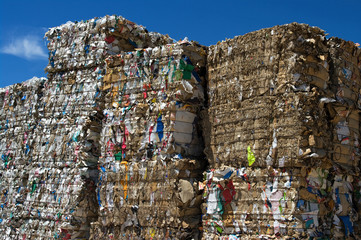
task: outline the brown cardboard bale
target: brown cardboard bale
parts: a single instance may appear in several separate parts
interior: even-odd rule
[[[340,190],[349,189],[350,180],[340,181],[337,172],[344,178],[347,172],[354,176],[359,170],[359,122],[358,103],[360,87],[360,51],[353,43],[334,38],[326,40],[322,30],[301,24],[288,24],[254,32],[221,42],[209,48],[208,55],[208,83],[209,108],[203,121],[206,143],[205,151],[210,161],[210,170],[207,174],[207,195],[203,221],[204,239],[220,236],[238,236],[245,239],[260,235],[270,237],[282,236],[319,237],[317,229],[322,228],[323,236],[330,236],[334,233],[338,236],[345,236],[338,230],[342,223],[359,225],[354,213],[356,204],[348,204],[352,201],[348,190],[337,198]],[[281,167],[281,172],[297,172],[302,169],[303,174],[287,192],[293,196],[287,203],[283,221],[270,212],[277,213],[277,208],[266,211],[268,206],[273,206],[272,201],[268,202],[256,197],[275,182],[269,179],[278,175],[270,174],[267,180],[261,179],[263,170]],[[228,169],[249,168],[255,171],[256,180],[240,189],[233,175],[227,176],[224,171],[224,166],[229,166]],[[235,190],[231,212],[227,202],[228,190],[221,184],[230,179],[234,182]],[[211,174],[224,173],[223,179]],[[345,232],[355,234],[354,229],[348,228]],[[247,183],[247,177],[237,173]],[[336,186],[333,191],[329,191],[332,184]],[[215,196],[221,197],[214,202]],[[260,103],[252,106],[253,102]],[[227,195],[222,197],[224,191]]]

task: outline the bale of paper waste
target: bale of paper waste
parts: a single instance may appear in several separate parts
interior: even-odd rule
[[[0,152],[1,156],[0,183],[1,198],[0,203],[1,207],[0,212],[0,228],[3,235],[0,239],[14,239],[27,237],[33,228],[35,230],[33,223],[28,223],[27,219],[30,214],[38,214],[36,210],[32,211],[29,207],[30,202],[26,200],[36,189],[36,181],[32,184],[33,178],[39,177],[39,167],[36,176],[29,175],[29,165],[33,160],[33,147],[36,137],[37,117],[40,113],[38,106],[42,95],[41,91],[48,79],[35,77],[27,81],[0,89]],[[42,233],[46,234],[46,229],[44,228]],[[41,221],[40,224],[46,223]]]
[[[208,48],[187,40],[175,43],[169,36],[152,32],[122,17],[113,15],[74,23],[70,22],[51,29],[46,33],[49,51],[48,78],[34,78],[22,83],[0,89],[0,151],[2,163],[0,170],[0,230],[4,233],[0,239],[255,239],[285,238],[312,239],[349,239],[361,236],[360,123],[361,97],[361,49],[354,43],[337,38],[327,39],[325,32],[316,27],[294,23],[261,30],[220,42]]]
[[[258,237],[291,237],[302,238],[335,236],[339,238],[359,235],[360,221],[357,215],[360,200],[359,171],[359,121],[358,98],[360,90],[360,50],[353,43],[338,39],[326,39],[323,30],[303,24],[288,24],[254,32],[221,42],[209,48],[207,60],[208,74],[208,110],[202,112],[206,146],[205,150],[210,162],[209,170],[205,173],[205,181],[199,184],[204,191],[203,222],[204,239],[229,237],[247,239]]]
[[[85,238],[89,235],[90,223],[96,214],[95,188],[93,179],[97,178],[96,172],[88,166],[97,162],[96,158],[91,151],[92,144],[97,145],[97,141],[92,142],[92,131],[100,122],[95,120],[96,115],[81,99],[76,106],[78,108],[65,109],[73,95],[86,95],[74,87],[73,91],[65,92],[67,82],[34,78],[29,81],[6,88],[1,91],[2,98],[1,131],[1,152],[4,163],[1,176],[6,178],[0,182],[4,197],[1,202],[2,210],[2,216],[4,231],[10,239],[36,239],[60,237],[74,237]]]
[[[49,42],[49,64],[46,68],[48,80],[36,79],[1,90],[1,118],[1,134],[5,137],[1,138],[1,151],[4,167],[2,176],[7,180],[2,181],[1,187],[4,194],[1,220],[3,229],[12,239],[71,238],[89,238],[90,222],[96,221],[98,212],[95,187],[98,176],[98,160],[101,150],[99,143],[103,116],[102,78],[105,73],[105,58],[111,55],[141,47],[156,46],[174,41],[167,36],[147,31],[144,27],[117,16],[106,16],[76,23],[68,22],[61,26],[49,29],[45,36]]]
[[[182,41],[175,44],[164,45],[159,47],[142,49],[132,52],[123,52],[106,60],[107,64],[106,74],[103,79],[104,109],[104,118],[100,141],[101,153],[99,164],[100,171],[97,192],[97,196],[100,209],[98,222],[92,224],[92,239],[141,237],[147,239],[175,238],[184,239],[188,237],[200,238],[201,214],[200,210],[201,196],[196,184],[201,178],[204,167],[202,137],[200,131],[198,114],[204,108],[204,73],[206,53],[203,47],[189,41]]]
[[[165,44],[172,43],[173,39],[165,35],[153,32],[149,32],[145,27],[136,24],[120,16],[113,15],[100,18],[94,18],[90,20],[77,22],[68,22],[58,27],[51,28],[44,36],[49,40],[48,46],[49,52],[49,63],[46,69],[49,72],[91,67],[97,66],[104,64],[104,60],[107,56],[119,54],[122,51],[131,51],[137,48],[153,47]]]

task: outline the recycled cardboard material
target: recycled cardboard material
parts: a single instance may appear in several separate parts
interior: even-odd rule
[[[52,238],[65,239],[84,239],[90,237],[90,222],[97,221],[98,211],[95,186],[98,179],[98,161],[101,147],[99,143],[103,117],[102,112],[103,99],[102,88],[102,80],[105,73],[105,58],[112,54],[116,54],[123,50],[131,50],[139,46],[147,47],[173,42],[169,37],[156,33],[150,33],[143,27],[117,16],[108,16],[76,23],[69,22],[61,26],[50,29],[45,35],[49,43],[49,64],[46,68],[48,79],[33,79],[24,83],[1,89],[1,153],[4,160],[1,177],[5,179],[0,186],[5,197],[2,201],[1,229],[7,235],[6,239],[48,239]]]
[[[208,109],[202,113],[205,149],[210,165],[205,174],[205,181],[201,184],[204,188],[203,220],[203,239],[225,239],[286,238],[291,237],[299,239],[357,237],[360,232],[360,221],[356,213],[360,207],[359,186],[352,188],[359,183],[359,111],[358,98],[360,90],[360,49],[350,42],[335,38],[326,40],[323,30],[302,24],[288,24],[254,32],[218,43],[208,48]]]
[[[361,199],[360,158],[361,50],[354,43],[336,38],[327,39],[323,29],[295,23],[260,30],[206,47],[187,40],[176,42],[168,36],[148,31],[142,26],[115,15],[72,23],[49,29],[45,36],[48,40],[49,63],[46,69],[48,78],[35,78],[0,90],[0,151],[2,162],[0,170],[0,230],[4,233],[0,239],[273,239],[353,239],[361,235]]]
[[[144,237],[160,239],[166,235],[171,238],[183,239],[187,237],[200,238],[201,214],[200,208],[201,196],[196,184],[201,178],[204,167],[202,144],[197,115],[204,105],[203,85],[205,77],[192,70],[204,67],[206,55],[202,47],[190,42],[183,41],[170,45],[143,49],[132,52],[124,52],[106,59],[107,67],[103,88],[104,97],[103,124],[100,136],[101,154],[99,161],[100,168],[97,191],[99,210],[99,220],[92,224],[91,239]],[[189,76],[187,72],[188,68],[192,71]]]

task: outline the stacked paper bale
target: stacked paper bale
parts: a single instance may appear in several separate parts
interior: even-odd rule
[[[104,60],[107,56],[117,54],[123,51],[131,51],[135,48],[150,47],[158,46],[164,44],[171,43],[173,40],[166,35],[147,31],[144,27],[136,24],[120,16],[112,15],[74,23],[70,21],[58,27],[51,28],[45,35],[49,41],[48,47],[49,51],[49,66],[45,69],[49,72],[64,70],[68,71],[72,69],[85,68],[89,68],[105,64]]]
[[[9,115],[16,119],[11,124],[7,123],[10,118],[5,122],[4,131],[6,135],[2,139],[4,150],[4,157],[7,167],[5,176],[21,177],[21,179],[14,178],[9,182],[16,191],[15,199],[13,190],[4,189],[5,196],[9,192],[13,199],[8,206],[15,204],[16,210],[3,215],[6,220],[3,226],[10,235],[5,237],[27,239],[74,238],[85,238],[89,236],[90,223],[97,214],[94,181],[97,177],[96,165],[97,161],[98,136],[100,131],[101,123],[98,119],[93,107],[96,100],[96,81],[89,83],[91,79],[79,78],[77,83],[70,84],[68,75],[63,73],[49,74],[50,79],[46,81],[44,79],[27,81],[22,85],[15,85],[11,87],[12,95],[5,89],[4,110],[14,111]],[[13,135],[17,137],[13,141],[9,141]],[[82,90],[82,85],[86,85],[86,91]],[[8,187],[2,182],[1,186]],[[4,204],[8,204],[7,197]],[[13,129],[8,130],[10,125]]]
[[[1,171],[0,192],[1,190],[0,229],[4,233],[0,238],[3,239],[16,239],[25,237],[30,235],[36,230],[32,228],[27,219],[30,213],[26,206],[27,204],[26,200],[28,195],[32,194],[29,179],[28,164],[32,162],[33,158],[33,150],[35,135],[35,130],[37,126],[38,107],[42,96],[41,91],[44,85],[47,82],[45,78],[34,78],[27,81],[4,88],[0,90],[0,137]]]
[[[169,37],[156,33],[148,33],[146,29],[121,17],[113,16],[104,17],[75,23],[69,22],[59,27],[50,29],[45,35],[49,41],[49,64],[46,69],[49,80],[45,82],[41,80],[11,87],[12,95],[6,90],[2,91],[4,109],[4,114],[1,147],[5,164],[3,176],[7,176],[5,183],[11,183],[15,180],[15,185],[2,184],[4,195],[4,204],[21,209],[16,211],[5,209],[3,216],[3,230],[16,238],[30,239],[53,238],[89,238],[90,222],[95,221],[97,216],[97,208],[95,192],[95,182],[98,177],[97,163],[100,153],[99,138],[101,130],[102,112],[102,78],[105,73],[104,60],[109,55],[118,53],[122,50],[131,50],[137,47],[157,46],[173,41]],[[16,163],[25,173],[19,172]],[[22,119],[26,120],[25,124],[21,125]],[[16,179],[19,174],[23,180]],[[8,141],[15,135],[14,141]],[[20,192],[15,194],[14,189]],[[12,200],[7,199],[11,196]]]
[[[300,238],[341,238],[360,235],[361,192],[359,139],[361,52],[353,43],[336,38],[326,39],[322,30],[302,24],[292,24],[265,29],[210,46],[206,63],[205,48],[187,41],[171,44],[172,38],[156,33],[150,33],[143,27],[115,15],[75,23],[69,22],[46,33],[49,43],[48,80],[35,78],[0,90],[0,151],[2,158],[1,175],[0,228],[3,233],[0,239],[65,239],[86,238],[97,239],[132,238],[159,239],[166,238],[185,239],[202,237],[206,239],[295,237]],[[205,149],[210,165],[201,181],[201,174],[205,168],[200,122],[203,126]],[[207,98],[209,107],[208,111],[201,111]],[[204,97],[202,88],[208,84],[208,93]],[[208,67],[208,81],[203,77]],[[200,227],[201,211],[204,216]]]
[[[206,148],[211,170],[206,173],[206,181],[200,186],[205,188],[206,203],[203,208],[203,218],[204,238],[226,237],[240,235],[244,238],[259,236],[270,237],[280,236],[314,237],[329,236],[336,231],[332,224],[334,213],[333,187],[339,181],[333,165],[335,156],[332,131],[333,125],[330,119],[330,108],[335,100],[336,91],[330,80],[329,49],[322,30],[302,24],[291,24],[261,30],[225,41],[209,48],[208,57],[208,85],[209,107],[208,112],[209,122],[204,123]],[[342,231],[347,234],[351,232]],[[340,184],[345,187],[345,183]]]
[[[361,109],[360,103],[361,67],[361,49],[356,47],[354,43],[336,38],[330,38],[328,43],[330,54],[330,64],[332,88],[335,93],[335,99],[332,103],[328,104],[328,109],[333,130],[333,153],[332,158],[335,171],[334,183],[332,187],[333,199],[335,204],[333,222],[333,236],[341,238],[350,234],[358,237],[361,233],[361,224],[359,216],[361,212],[361,183],[359,175],[360,169],[360,118],[359,113]]]
[[[299,112],[299,108],[305,108],[304,112],[309,115],[317,113],[322,114],[321,110],[308,105],[316,103],[323,90],[318,88],[311,88],[319,84],[322,88],[327,87],[328,78],[327,63],[327,48],[322,42],[322,30],[294,24],[265,29],[232,39],[210,47],[208,56],[209,98],[209,104],[210,134],[205,136],[210,146],[207,150],[211,165],[215,167],[223,165],[249,165],[245,154],[240,157],[240,152],[247,151],[248,146],[261,157],[253,166],[302,166],[302,162],[298,162],[297,157],[301,149],[305,154],[307,145],[303,144],[302,134],[294,135],[302,130],[302,125],[297,123],[302,120],[308,125],[317,125],[311,117]],[[275,156],[276,152],[271,150],[276,147],[278,155],[290,158],[278,160]],[[320,136],[328,136],[326,132]],[[319,48],[317,44],[323,44]]]
[[[49,83],[44,90],[44,114],[41,116],[37,142],[38,146],[38,152],[43,155],[36,163],[50,168],[52,172],[45,184],[51,184],[45,189],[40,188],[39,193],[48,192],[54,195],[55,204],[48,206],[47,212],[56,213],[59,219],[54,230],[56,237],[63,238],[89,238],[90,223],[96,221],[98,212],[95,191],[95,183],[98,178],[98,172],[97,165],[101,147],[99,143],[101,129],[103,100],[102,87],[102,80],[105,73],[105,58],[124,50],[131,50],[139,46],[150,46],[167,43],[172,40],[168,37],[157,33],[148,33],[145,28],[118,16],[108,16],[76,23],[69,22],[61,26],[50,29],[45,35],[49,42],[49,64],[47,68]],[[32,202],[31,207],[38,206]]]
[[[97,85],[96,77],[101,76],[101,71],[96,76],[88,75],[88,69],[77,71],[82,74],[71,83],[72,75],[68,73],[53,73],[48,75],[49,79],[43,90],[43,101],[39,107],[40,114],[37,127],[34,133],[35,135],[33,153],[33,160],[29,166],[29,179],[33,187],[33,193],[27,197],[27,205],[29,209],[37,209],[37,214],[32,215],[33,221],[40,221],[51,220],[50,229],[53,235],[58,238],[71,237],[86,238],[89,234],[90,225],[97,213],[96,206],[94,181],[97,177],[96,167],[98,155],[96,149],[99,149],[98,140],[101,124],[95,107],[97,99],[96,95]]]
[[[102,147],[100,162],[100,174],[97,195],[100,208],[99,222],[94,223],[92,239],[114,239],[139,237],[147,239],[158,239],[169,238],[182,239],[199,237],[201,196],[196,184],[201,178],[204,167],[202,159],[203,149],[197,115],[204,105],[203,78],[206,54],[203,47],[187,41],[177,43],[139,50],[134,52],[124,52],[107,60],[108,66],[103,88],[105,96],[104,116],[105,116],[100,142]]]
[[[70,100],[72,94],[79,97],[79,92],[77,87],[69,92],[63,90],[68,85],[50,75],[51,80],[39,79],[34,78],[22,84],[14,85],[2,91],[2,98],[3,110],[1,148],[4,167],[2,176],[7,177],[1,182],[2,192],[4,193],[2,219],[2,227],[6,234],[1,239],[46,239],[64,237],[74,237],[83,238],[89,236],[89,224],[97,214],[94,183],[91,179],[97,179],[96,171],[89,167],[93,163],[96,170],[97,157],[94,149],[99,148],[96,132],[100,132],[101,122],[96,120],[96,114],[87,106],[88,102],[82,99],[74,108],[68,109],[64,107]],[[74,109],[81,110],[79,114]],[[92,95],[87,92],[83,93]]]

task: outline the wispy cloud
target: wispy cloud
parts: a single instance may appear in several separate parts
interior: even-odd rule
[[[0,52],[3,53],[13,55],[22,58],[29,59],[27,60],[32,59],[47,58],[47,55],[42,46],[42,41],[38,38],[36,36],[28,35],[29,36],[19,37],[19,38],[12,41],[2,47],[1,46]]]

